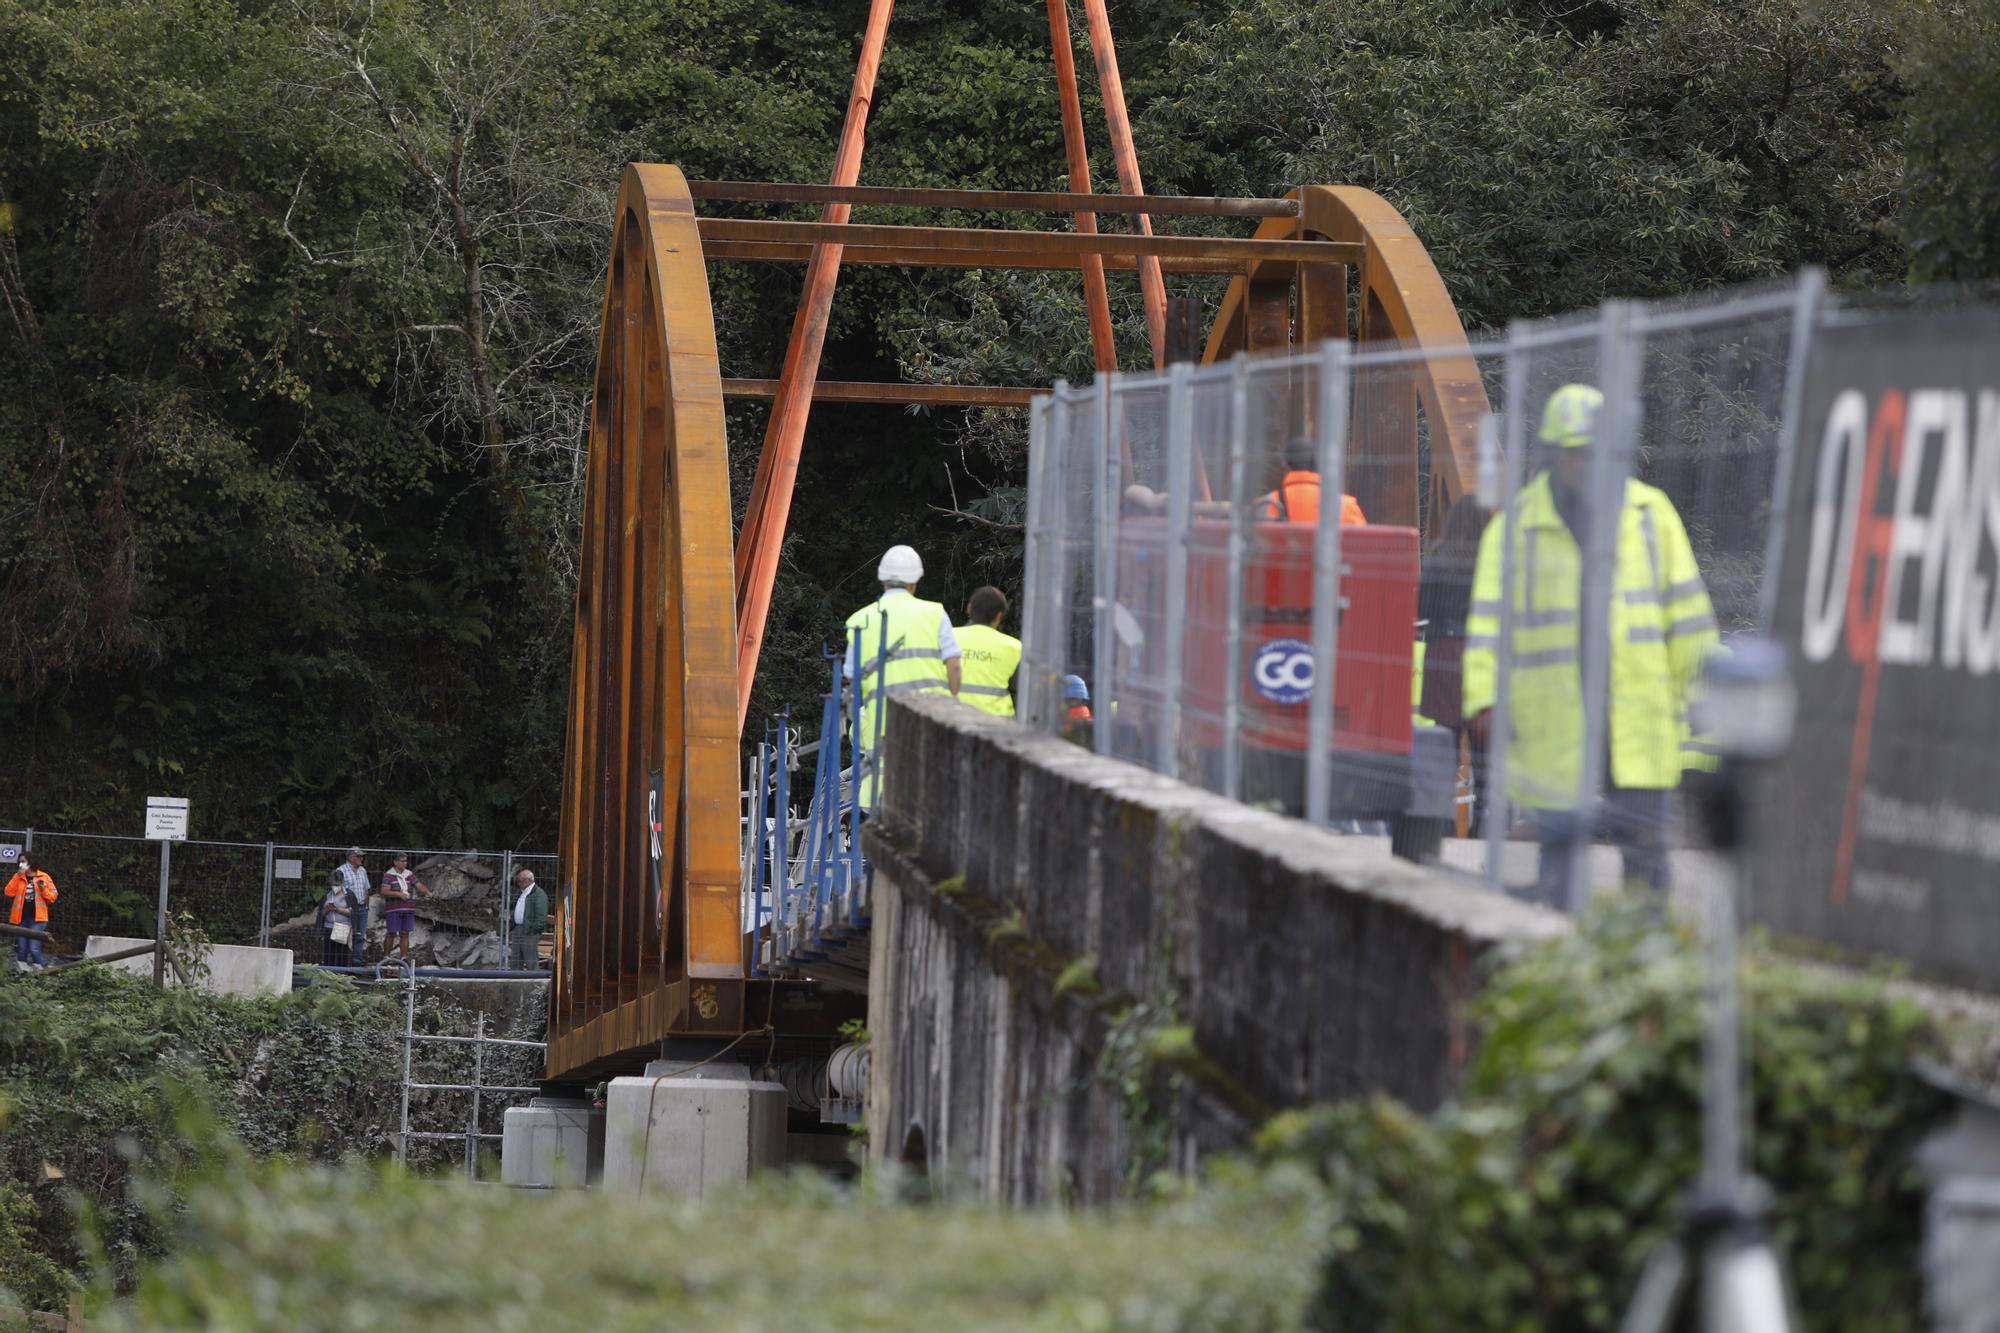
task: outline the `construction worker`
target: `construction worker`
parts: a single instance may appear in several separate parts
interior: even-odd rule
[[[1261,521],[1315,524],[1319,519],[1321,480],[1317,469],[1316,444],[1310,437],[1300,436],[1288,441],[1283,454],[1285,471],[1278,487],[1256,500],[1253,515]],[[1341,498],[1341,524],[1360,525],[1367,522],[1361,506],[1353,495],[1344,493]]]
[[[16,871],[4,887],[4,896],[10,903],[8,920],[11,925],[20,926],[25,923],[46,930],[50,917],[49,907],[59,898],[55,882],[46,871],[33,868],[29,855],[23,854],[18,859]],[[43,966],[42,940],[18,936],[15,941],[17,967]],[[31,904],[31,911],[23,912]]]
[[[1060,678],[1064,711],[1060,731],[1062,737],[1088,746],[1093,733],[1094,718],[1090,704],[1090,694],[1087,684],[1080,675],[1066,674]]]
[[[998,629],[1010,606],[1003,592],[993,586],[982,586],[973,593],[966,606],[967,623],[957,629],[956,635],[961,651],[961,684],[957,693],[961,701],[996,716],[1013,717],[1016,711],[1011,686],[1023,652],[1020,641]]]
[[[878,563],[877,577],[883,588],[880,597],[847,617],[846,677],[860,681],[861,701],[856,748],[870,754],[857,798],[865,810],[874,807],[883,721],[882,695],[909,692],[947,692],[957,696],[961,687],[961,647],[943,605],[915,598],[914,590],[924,571],[920,557],[910,546],[892,545]]]
[[[1479,542],[1463,658],[1463,705],[1468,724],[1484,735],[1496,694],[1506,541],[1514,534],[1512,605],[1508,787],[1511,798],[1533,811],[1541,850],[1537,892],[1544,901],[1559,902],[1567,859],[1556,853],[1591,833],[1591,793],[1580,792],[1586,735],[1579,658],[1582,552],[1589,549],[1589,476],[1603,394],[1591,386],[1570,383],[1555,391],[1545,405],[1538,439],[1554,451],[1553,463],[1522,490],[1511,511],[1489,522]],[[1607,626],[1610,655],[1602,831],[1623,848],[1625,878],[1664,891],[1669,879],[1668,831],[1671,793],[1681,780],[1686,704],[1705,657],[1720,645],[1716,621],[1683,523],[1667,496],[1652,486],[1628,478],[1618,520]]]
[[[1285,469],[1278,488],[1257,498],[1252,505],[1252,517],[1259,521],[1316,524],[1319,516],[1321,481],[1317,469],[1316,446],[1312,438],[1301,436],[1289,441],[1282,452]],[[1137,513],[1164,513],[1168,495],[1139,483],[1127,487],[1123,495],[1128,507]],[[1190,514],[1200,517],[1226,517],[1232,511],[1229,500],[1196,500],[1190,502]],[[1365,524],[1367,520],[1359,502],[1352,494],[1342,494],[1341,523],[1349,525]]]

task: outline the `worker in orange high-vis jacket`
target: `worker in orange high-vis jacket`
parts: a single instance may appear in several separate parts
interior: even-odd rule
[[[1264,521],[1316,524],[1320,516],[1321,478],[1317,469],[1316,447],[1312,438],[1300,436],[1293,439],[1285,446],[1283,461],[1286,470],[1278,487],[1257,500],[1253,509],[1254,518]],[[1361,525],[1367,522],[1361,506],[1353,494],[1342,494],[1340,520],[1343,525]]]
[[[10,902],[8,922],[16,926],[28,924],[45,929],[49,920],[49,909],[58,897],[54,880],[48,873],[33,866],[29,856],[24,854],[18,860],[16,872],[5,885],[4,896]],[[42,940],[24,937],[16,937],[16,962],[22,967],[43,965]]]
[[[1258,521],[1316,524],[1319,520],[1321,481],[1317,468],[1316,446],[1309,437],[1296,437],[1285,446],[1283,457],[1285,471],[1278,487],[1252,501],[1251,516]],[[1142,484],[1127,486],[1123,497],[1133,513],[1154,514],[1166,511],[1167,495]],[[1224,517],[1232,511],[1227,500],[1198,500],[1190,502],[1190,513],[1198,517]],[[1367,523],[1361,504],[1352,494],[1341,495],[1341,522],[1347,526]]]

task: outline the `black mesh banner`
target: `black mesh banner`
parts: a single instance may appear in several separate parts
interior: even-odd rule
[[[1890,317],[1824,330],[1813,349],[1791,474],[1773,630],[1791,651],[1800,694],[1799,738],[1760,801],[1760,855],[1751,914],[1782,933],[1909,960],[1922,972],[1976,986],[2000,985],[2000,492],[2000,313]]]

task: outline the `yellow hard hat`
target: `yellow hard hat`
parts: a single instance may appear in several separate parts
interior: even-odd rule
[[[1598,413],[1604,404],[1604,395],[1597,389],[1586,384],[1572,383],[1563,386],[1552,393],[1546,403],[1539,434],[1542,443],[1564,448],[1582,447],[1594,443]]]

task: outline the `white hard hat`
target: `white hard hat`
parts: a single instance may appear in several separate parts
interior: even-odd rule
[[[878,581],[886,583],[914,584],[923,576],[923,565],[918,553],[909,546],[900,544],[891,547],[883,556],[878,566],[877,575]]]

